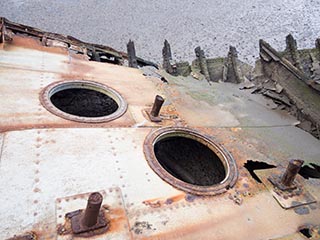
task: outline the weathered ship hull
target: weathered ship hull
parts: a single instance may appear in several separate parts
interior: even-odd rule
[[[316,239],[319,235],[320,213],[320,191],[319,179],[310,177],[306,179],[298,175],[295,180],[299,191],[279,192],[267,178],[273,175],[281,176],[290,159],[303,159],[306,165],[311,163],[319,165],[320,142],[308,133],[296,127],[298,121],[287,113],[272,110],[272,102],[267,100],[261,95],[253,95],[246,91],[239,91],[239,85],[228,83],[210,83],[189,77],[174,77],[163,71],[157,72],[168,81],[164,83],[159,77],[145,76],[142,70],[88,60],[88,55],[70,51],[70,45],[64,46],[65,39],[37,37],[25,35],[8,25],[2,33],[0,56],[0,91],[2,100],[0,106],[0,214],[1,224],[0,239],[79,239],[86,237],[101,239],[304,239],[306,230]],[[224,181],[210,186],[200,186],[188,183],[172,176],[165,168],[155,164],[154,146],[167,131],[174,135],[185,136],[211,146],[220,159],[229,158],[223,161],[227,174]],[[115,118],[92,122],[87,117],[72,119],[50,104],[50,86],[66,82],[70,84],[85,82],[108,87],[108,91],[115,90],[126,104],[117,100],[122,112]],[[70,225],[70,218],[66,214],[86,207],[88,197],[91,192],[100,192],[103,197],[102,210],[109,224],[105,231],[90,230],[86,236],[75,233]],[[151,121],[150,111],[156,94],[165,97],[165,102],[160,112],[160,122]],[[115,58],[124,54],[109,49]],[[256,167],[262,163],[274,168]],[[54,47],[42,42],[54,41]],[[258,179],[253,177],[253,169]]]

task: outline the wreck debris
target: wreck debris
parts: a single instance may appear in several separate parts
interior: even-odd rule
[[[137,59],[135,49],[134,42],[130,39],[127,45],[127,53],[128,57],[129,67],[136,68],[138,68]]]
[[[150,112],[151,113],[148,113],[149,116],[151,121],[154,122],[161,122],[161,116],[160,118],[159,113],[164,102],[164,98],[159,95],[156,95],[153,106]]]
[[[227,72],[226,76],[224,80],[226,82],[236,83],[240,83],[241,81],[240,77],[239,76],[237,59],[238,57],[236,48],[230,45],[227,60]]]
[[[310,124],[301,124],[300,127],[309,132],[316,137],[319,138],[320,113],[320,95],[316,88],[309,82],[311,82],[306,73],[296,67],[289,61],[264,41],[260,39],[260,54],[264,77],[262,80],[265,79],[270,80],[274,85],[275,90],[270,95],[270,90],[268,93],[262,92],[265,96],[272,98],[276,103],[280,103],[285,105],[290,108],[288,110],[302,122],[310,122]],[[295,48],[294,40],[290,37],[288,37],[291,48]],[[310,68],[308,67],[303,67],[302,69]],[[304,63],[308,65],[309,61]],[[311,56],[307,53],[308,58]],[[290,100],[285,100],[286,97]]]
[[[174,73],[176,75],[180,75],[185,77],[189,75],[190,75],[191,71],[191,68],[188,62],[186,61],[184,62],[178,62],[173,65]]]
[[[289,107],[291,107],[292,106],[289,99],[284,95],[280,95],[270,90],[266,90],[268,91],[264,91],[262,94],[267,97],[271,98],[276,103],[283,104]]]
[[[164,46],[162,50],[163,62],[163,67],[166,72],[170,74],[173,74],[173,69],[171,64],[172,56],[171,49],[170,45],[166,39],[164,42]]]
[[[4,29],[5,31],[4,19],[0,19],[0,43],[4,43],[5,39],[4,41]]]
[[[235,47],[230,47],[229,54],[227,58],[222,58],[220,57],[207,59],[203,51],[199,45],[195,50],[196,58],[192,63],[192,66],[190,66],[189,62],[185,61],[173,63],[171,49],[170,45],[166,39],[162,50],[163,62],[163,67],[166,72],[174,76],[182,76],[186,77],[190,75],[196,79],[200,80],[204,78],[208,81],[217,82],[221,81],[226,82],[238,83],[242,82],[242,78],[240,75],[239,61],[237,57],[237,53]],[[248,71],[248,66],[242,63],[241,65],[247,74]]]
[[[13,33],[9,30],[7,30],[4,19],[2,18],[0,18],[0,43],[4,43],[7,42],[12,41],[12,37]]]
[[[174,62],[172,61],[172,57],[171,48],[169,43],[166,39],[164,42],[164,46],[162,50],[163,62],[163,69],[168,73],[174,76],[178,76],[179,75],[187,77],[191,72],[191,69],[189,63],[187,62]]]
[[[318,38],[317,40],[316,38],[315,45],[315,46],[318,52],[318,56],[320,56],[320,38]]]
[[[195,48],[195,53],[197,58],[199,62],[200,67],[200,71],[204,76],[207,81],[211,80],[210,79],[210,77],[208,69],[207,62],[204,52],[200,47],[201,46],[199,46]]]
[[[300,70],[302,68],[300,67],[299,54],[297,48],[297,43],[293,36],[290,34],[286,36],[286,47],[285,52],[287,53],[288,59],[294,66]]]
[[[102,195],[98,192],[93,192],[95,193],[90,194],[85,211],[82,210],[78,210],[74,212],[68,213],[65,215],[71,219],[71,224],[72,232],[75,234],[79,234],[91,231],[102,228],[108,229],[109,225],[109,220],[106,219],[104,215],[104,211],[100,210],[103,199]]]
[[[63,46],[70,49],[75,49],[78,54],[88,55],[90,60],[110,63],[118,65],[123,65],[123,59],[128,59],[128,55],[126,53],[118,51],[110,47],[99,44],[86,43],[78,39],[71,36],[66,36],[59,34],[48,32],[43,31],[29,26],[16,23],[10,21],[5,18],[0,17],[0,43],[6,41],[11,41],[14,34],[25,34],[39,39],[43,46],[50,46],[52,45]],[[153,66],[158,68],[158,65],[152,62],[139,57],[137,57],[137,64],[140,66]]]
[[[94,49],[96,48],[93,48],[92,53],[91,59],[90,60],[94,61],[101,62],[101,59],[99,53],[96,53],[98,52]]]

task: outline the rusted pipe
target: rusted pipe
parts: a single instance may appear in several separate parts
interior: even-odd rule
[[[156,95],[154,103],[152,109],[150,113],[153,117],[158,117],[159,115],[160,110],[164,102],[164,98],[160,97],[162,96]]]
[[[293,183],[295,178],[299,171],[301,167],[304,162],[305,161],[301,160],[293,159],[294,160],[290,160],[286,170],[281,179],[281,183],[286,186],[291,186]]]
[[[89,199],[88,197],[87,207],[86,207],[84,216],[82,220],[82,222],[85,226],[89,227],[94,226],[97,222],[101,205],[103,200],[103,196],[98,192],[93,192],[95,193],[90,194]]]

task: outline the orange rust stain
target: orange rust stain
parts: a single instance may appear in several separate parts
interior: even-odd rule
[[[13,123],[7,124],[9,125],[0,126],[0,133],[11,131],[23,130],[27,129],[48,128],[91,128],[89,127],[96,128],[102,128],[106,127],[110,128],[115,127],[130,127],[135,123],[133,119],[126,113],[121,117],[112,121],[104,123],[84,123],[69,121],[64,119],[60,119],[55,122],[50,122],[36,123],[36,119],[33,123],[27,124]]]
[[[172,202],[177,202],[184,199],[186,194],[181,194],[177,195],[173,197],[169,198],[172,200],[174,201]]]
[[[110,222],[110,227],[108,231],[109,232],[119,232],[123,231],[124,225],[127,225],[128,227],[128,220],[124,209],[120,208],[116,208],[114,209],[110,209],[110,212],[106,213],[107,216],[109,216]]]
[[[243,130],[240,128],[231,128],[232,133],[233,132],[237,132]]]
[[[13,40],[10,44],[6,44],[5,48],[8,49],[15,46],[26,48],[34,49],[36,50],[48,52],[53,53],[62,54],[67,55],[68,53],[67,49],[62,47],[47,47],[43,46],[39,39],[30,37],[28,36],[16,35],[13,38]]]
[[[184,200],[186,195],[185,193],[166,198],[157,198],[148,200],[144,200],[143,203],[144,204],[153,208],[157,208],[162,207],[162,206],[171,204]]]
[[[163,202],[159,200],[146,200],[142,202],[144,203],[142,204],[144,204],[153,208],[158,208],[162,206],[163,206],[164,202]]]

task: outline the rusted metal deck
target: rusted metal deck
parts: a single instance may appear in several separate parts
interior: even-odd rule
[[[293,193],[279,192],[268,179],[273,174],[281,176],[290,159],[301,159],[307,164],[320,164],[320,141],[297,127],[298,121],[287,113],[272,110],[271,102],[260,95],[253,95],[245,91],[239,91],[239,86],[228,83],[210,83],[187,77],[173,77],[162,71],[158,72],[169,82],[165,83],[156,77],[144,76],[142,70],[106,63],[90,61],[82,55],[76,54],[56,39],[55,46],[46,46],[37,38],[16,33],[0,44],[0,163],[0,231],[0,239],[79,239],[91,237],[97,239],[306,239],[300,230],[306,228],[315,239],[319,236],[320,214],[320,180],[313,178],[306,179],[298,175],[296,179],[299,188]],[[212,142],[218,146],[213,149],[220,158],[228,156],[233,160],[223,162],[226,172],[225,180],[212,186],[200,186],[189,184],[168,174],[165,168],[150,164],[150,154],[154,157],[154,146],[161,134],[168,133],[186,136],[208,145]],[[103,119],[97,122],[88,122],[86,117],[75,120],[59,114],[59,110],[43,101],[48,87],[58,83],[77,83],[81,81],[100,84],[116,91],[127,105],[118,102],[123,112],[115,119]],[[86,207],[88,196],[94,192],[100,192],[103,198],[101,210],[107,219],[108,227],[103,231],[91,231],[84,236],[73,232],[67,214]],[[151,121],[149,114],[156,94],[166,99],[160,111],[160,122]],[[278,167],[254,171],[262,182],[256,181],[244,165],[250,160]]]

